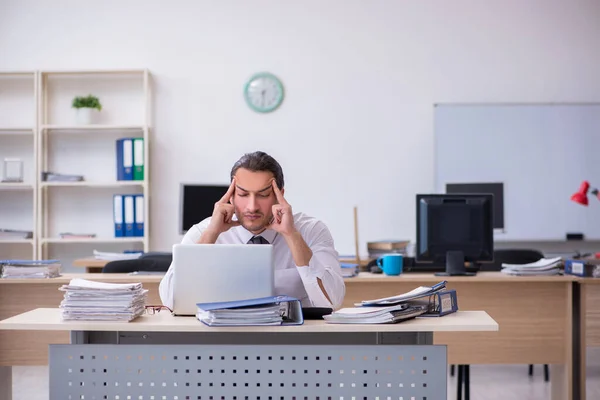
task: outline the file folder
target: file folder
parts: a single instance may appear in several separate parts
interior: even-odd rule
[[[133,180],[144,180],[144,138],[134,138],[133,141],[133,166],[134,164],[133,173]]]
[[[265,325],[302,325],[304,322],[300,300],[289,296],[282,295],[272,296],[245,300],[207,303],[197,303],[197,318],[203,323],[209,326],[242,326]],[[270,306],[274,306],[281,311],[281,317],[279,321],[275,322],[262,322],[269,318],[264,315],[271,311],[264,311]]]
[[[125,230],[124,236],[129,237],[134,237],[135,208],[134,199],[133,195],[123,195],[124,213],[124,222]]]
[[[134,223],[133,236],[140,237],[144,237],[144,198],[143,194],[134,195],[135,204],[134,205],[134,210],[135,214]]]
[[[113,200],[113,217],[114,225],[115,237],[121,237],[125,236],[124,222],[123,203],[123,195],[114,195]]]
[[[133,139],[129,138],[125,138],[116,140],[116,161],[117,179],[118,181],[127,180],[133,180]]]

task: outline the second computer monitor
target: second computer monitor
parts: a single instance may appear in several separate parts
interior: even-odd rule
[[[494,244],[493,239],[493,195],[489,194],[418,194],[416,198],[417,209],[416,244],[416,260],[446,265],[446,272],[439,275],[470,275],[466,271],[464,263],[469,262],[477,263],[493,261]]]
[[[190,184],[182,184],[180,196],[180,233],[184,234],[195,224],[212,215],[214,209],[215,203],[221,199],[228,189],[230,185],[212,185]]]

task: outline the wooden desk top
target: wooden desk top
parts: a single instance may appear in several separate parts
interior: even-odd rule
[[[505,282],[525,283],[538,282],[563,282],[582,281],[586,283],[600,284],[600,278],[581,278],[569,275],[559,276],[511,276],[498,272],[481,272],[474,276],[456,276],[446,277],[436,276],[431,273],[407,273],[396,276],[387,276],[383,274],[373,274],[364,272],[355,277],[344,279],[346,285],[383,282],[388,283],[414,283],[415,285],[436,283],[445,280],[449,282],[473,282],[482,283]],[[46,284],[50,283],[65,284],[72,279],[76,278],[115,283],[131,283],[135,282],[148,283],[159,283],[164,275],[131,275],[127,273],[110,273],[106,274],[96,273],[65,273],[59,277],[46,279],[0,279],[0,284]]]
[[[323,321],[309,320],[302,325],[290,326],[208,327],[193,317],[175,317],[165,312],[158,313],[153,315],[143,315],[131,322],[65,321],[61,321],[61,310],[57,308],[39,308],[34,310],[0,321],[0,330],[94,331],[142,331],[165,332],[289,332],[299,333],[320,332],[401,332],[475,331],[479,332],[490,331],[498,331],[498,324],[485,311],[461,311],[441,317],[418,318],[395,324],[331,324]]]
[[[86,258],[76,259],[74,260],[72,265],[76,267],[92,267],[101,268],[105,266],[109,261],[107,260],[101,260],[90,257],[91,258]]]
[[[364,272],[355,277],[345,279],[345,284],[373,282],[407,282],[430,283],[436,283],[445,280],[449,282],[516,282],[567,282],[578,281],[577,277],[568,275],[550,276],[515,276],[509,275],[499,272],[480,272],[473,276],[436,276],[432,273],[406,273],[396,276],[387,276],[383,274],[375,274]]]

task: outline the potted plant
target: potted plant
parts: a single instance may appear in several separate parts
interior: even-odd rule
[[[76,116],[78,124],[88,124],[92,123],[94,113],[101,111],[102,106],[98,98],[90,94],[90,95],[84,97],[82,96],[78,96],[73,99],[72,106],[74,108],[77,110],[77,116]]]

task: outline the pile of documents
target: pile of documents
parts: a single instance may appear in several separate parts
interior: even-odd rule
[[[357,276],[359,272],[359,266],[358,264],[348,263],[340,263],[340,265],[342,273],[342,277],[344,278],[348,278]]]
[[[532,276],[541,275],[558,275],[560,272],[560,268],[562,265],[562,258],[560,257],[545,259],[547,258],[543,258],[535,262],[526,264],[509,264],[503,263],[501,272],[510,275]]]
[[[236,301],[201,303],[197,303],[197,319],[208,326],[236,326],[267,325],[299,325],[303,323],[303,317],[301,303],[298,299],[287,296],[280,295],[269,297],[259,298]]]
[[[428,312],[430,308],[430,303],[429,298],[434,295],[441,293],[446,287],[446,280],[430,287],[422,286],[417,288],[409,292],[395,296],[372,300],[366,300],[354,305],[357,307],[343,308],[336,311],[329,315],[323,316],[327,323],[348,324],[373,324],[394,323],[413,318],[424,314]]]
[[[128,322],[143,314],[148,290],[144,290],[141,283],[121,284],[98,282],[81,279],[72,279],[68,285],[64,285],[58,289],[65,292],[64,297],[60,305],[62,320],[95,321],[119,321]]]
[[[61,264],[58,260],[44,260],[40,261],[24,260],[0,260],[1,278],[23,279],[36,278],[52,278],[60,276]]]
[[[144,252],[128,252],[124,253],[106,252],[101,252],[94,249],[93,254],[95,259],[102,260],[110,261],[119,260],[127,260],[138,259]]]
[[[33,232],[31,231],[20,230],[4,229],[0,229],[0,240],[21,239],[31,239],[33,236]]]

